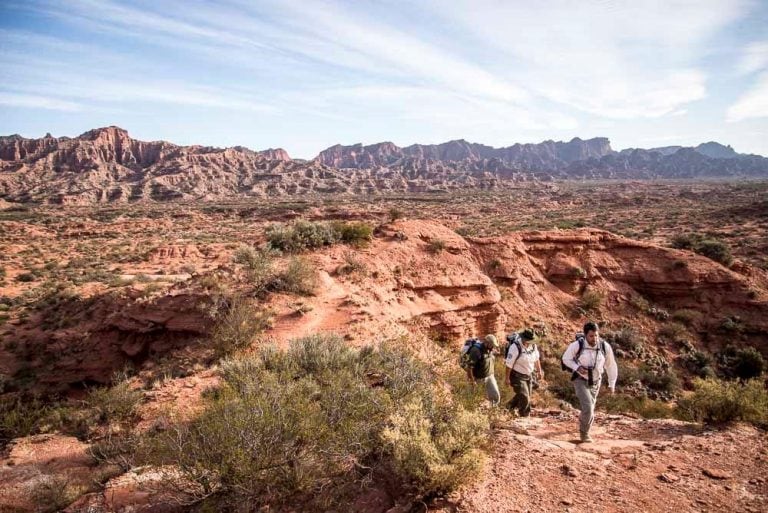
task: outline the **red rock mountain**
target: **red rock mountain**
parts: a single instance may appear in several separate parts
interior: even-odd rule
[[[614,152],[607,138],[575,139],[568,142],[545,141],[539,144],[516,144],[502,149],[458,140],[436,145],[412,145],[402,149],[389,141],[373,145],[335,146],[323,151],[312,161],[292,160],[284,149],[270,149],[259,152],[240,146],[225,149],[202,146],[181,146],[162,141],[144,142],[132,138],[118,126],[92,130],[74,138],[45,136],[39,139],[29,139],[16,135],[0,137],[0,200],[8,202],[34,202],[64,204],[86,204],[116,202],[186,200],[218,200],[239,197],[258,197],[323,193],[369,194],[396,192],[425,192],[497,188],[511,181],[606,178],[619,179],[768,176],[768,159],[755,155],[739,155],[730,148],[712,142],[693,148],[634,149]]]

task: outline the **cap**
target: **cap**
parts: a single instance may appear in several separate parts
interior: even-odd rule
[[[492,334],[488,334],[485,338],[485,342],[490,343],[491,347],[495,348],[499,347],[499,345],[496,337]]]
[[[523,340],[532,340],[535,338],[535,334],[534,330],[530,328],[527,328],[520,332],[520,335]]]

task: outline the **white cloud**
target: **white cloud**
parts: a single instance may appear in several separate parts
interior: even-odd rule
[[[619,119],[663,116],[706,96],[706,76],[696,66],[698,60],[706,51],[706,44],[717,32],[742,14],[749,4],[742,1],[707,0],[702,1],[574,2],[563,0],[547,2],[501,2],[490,0],[460,0],[447,10],[442,2],[433,1],[434,11],[459,24],[486,43],[499,62],[514,62],[514,74],[533,91],[552,101],[602,117]]]
[[[746,47],[742,56],[737,65],[737,70],[743,74],[748,74],[765,69],[768,65],[768,41],[752,43]]]
[[[82,106],[73,102],[53,97],[27,94],[20,94],[8,92],[0,92],[0,105],[51,110],[66,111],[72,112],[81,110]]]
[[[728,122],[736,122],[751,118],[763,118],[768,117],[768,72],[765,72],[760,75],[756,84],[739,98],[736,103],[729,107],[726,118]]]

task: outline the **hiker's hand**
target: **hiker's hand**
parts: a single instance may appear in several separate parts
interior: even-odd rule
[[[610,393],[611,395],[615,395],[615,388],[610,388]]]
[[[539,378],[540,380],[544,380],[545,378],[544,372],[543,371],[539,371]]]

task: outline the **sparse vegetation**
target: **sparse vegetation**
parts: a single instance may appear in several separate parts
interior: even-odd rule
[[[763,382],[757,378],[744,383],[714,379],[698,379],[694,384],[694,392],[678,402],[678,408],[681,416],[686,419],[706,423],[719,424],[737,421],[749,422],[758,426],[768,426],[768,393]]]
[[[276,274],[271,281],[270,288],[274,290],[279,291],[302,295],[312,295],[315,291],[318,285],[319,280],[316,268],[308,259],[301,257],[292,257],[286,268],[283,272]]]
[[[344,254],[344,262],[337,269],[337,274],[344,275],[350,275],[354,274],[359,275],[365,275],[367,272],[367,267],[353,252],[348,252]]]
[[[673,248],[691,250],[720,263],[726,266],[731,266],[733,259],[729,246],[724,242],[720,240],[711,238],[707,238],[699,234],[691,233],[677,235],[671,239]]]
[[[760,377],[768,367],[764,358],[760,352],[754,347],[739,347],[732,345],[728,345],[718,356],[718,360],[725,376],[732,378],[737,378],[743,380],[748,380]]]
[[[370,224],[359,222],[348,223],[342,222],[336,222],[330,223],[322,222],[297,221],[290,225],[276,224],[267,228],[266,233],[267,240],[271,248],[290,253],[294,253],[330,245],[340,242],[356,245],[364,244],[371,239],[373,229]]]
[[[441,252],[446,248],[446,244],[444,240],[437,238],[432,238],[427,244],[427,250],[432,253],[437,254]]]
[[[132,386],[126,373],[122,372],[114,374],[113,383],[111,387],[103,387],[95,388],[91,390],[86,401],[89,407],[94,409],[97,412],[99,421],[104,422],[120,422],[130,420],[135,413],[136,409],[143,398],[143,394],[141,390]]]
[[[604,295],[600,292],[596,290],[586,290],[582,295],[578,303],[578,307],[582,310],[586,312],[593,312],[599,310],[602,305],[604,299]]]
[[[389,210],[388,214],[388,218],[390,222],[393,222],[397,220],[401,219],[405,217],[405,212],[397,208],[394,207]]]
[[[260,309],[253,301],[235,295],[229,301],[216,323],[211,334],[211,342],[217,356],[225,356],[249,346],[261,332],[267,328],[271,321],[271,314]]]
[[[204,412],[188,424],[178,424],[148,442],[147,458],[151,463],[177,465],[182,477],[168,480],[175,492],[194,502],[215,495],[224,502],[249,501],[255,505],[278,502],[302,494],[317,502],[331,500],[349,482],[363,478],[376,468],[392,468],[404,485],[421,494],[453,489],[479,470],[484,458],[477,448],[478,435],[489,427],[478,415],[469,415],[439,395],[428,369],[400,349],[401,345],[385,345],[379,348],[352,349],[334,335],[319,335],[294,340],[286,353],[267,347],[252,355],[222,362],[222,387],[211,396]]]

